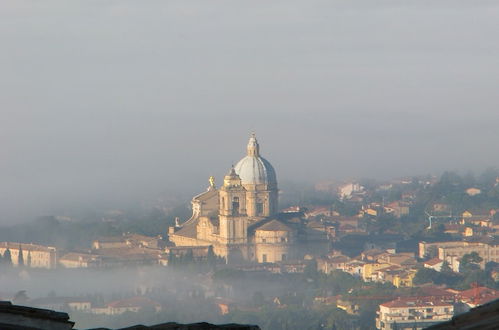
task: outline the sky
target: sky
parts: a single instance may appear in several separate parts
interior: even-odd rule
[[[256,132],[264,156],[275,166],[279,180],[310,182],[329,179],[341,180],[360,177],[383,178],[440,172],[445,170],[478,171],[499,165],[498,139],[499,135],[499,2],[479,0],[400,1],[278,0],[189,0],[79,0],[65,1],[4,0],[0,2],[0,224],[29,220],[36,215],[70,212],[73,207],[124,204],[166,194],[195,194],[205,189],[210,174],[220,182],[230,166],[244,156],[249,133]]]

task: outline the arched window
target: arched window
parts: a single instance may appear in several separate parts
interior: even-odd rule
[[[259,199],[258,201],[257,199],[256,207],[256,211],[257,215],[263,215],[264,209],[263,202]]]
[[[232,204],[232,215],[239,215],[239,197],[233,197]]]

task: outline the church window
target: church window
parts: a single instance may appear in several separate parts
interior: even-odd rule
[[[234,197],[232,203],[232,215],[238,215],[239,213],[239,197]]]
[[[262,260],[263,262],[267,262],[267,255],[265,254],[262,255]]]
[[[222,197],[222,209],[225,209],[225,199],[226,198]]]
[[[259,200],[256,204],[256,211],[258,215],[262,215],[263,213],[263,203],[260,201]]]

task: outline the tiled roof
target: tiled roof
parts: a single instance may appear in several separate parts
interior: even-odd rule
[[[380,306],[391,308],[404,307],[421,307],[432,306],[447,307],[452,307],[452,304],[443,301],[432,297],[403,297],[405,298],[400,298],[392,301],[381,304]]]
[[[25,243],[9,242],[0,242],[0,248],[19,249],[19,247],[21,247],[23,251],[43,251],[48,252],[56,250],[54,249],[56,248],[52,247],[40,245],[30,243],[30,244]]]
[[[432,266],[436,265],[443,262],[444,261],[438,258],[434,258],[424,262],[424,264]]]

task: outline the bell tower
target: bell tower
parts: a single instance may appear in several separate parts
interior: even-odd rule
[[[240,177],[239,176],[232,167],[229,173],[224,178],[224,185],[219,189],[220,221],[220,229],[219,233],[222,239],[228,244],[236,244],[247,243],[247,231],[248,223],[246,209],[246,189],[242,186]]]

